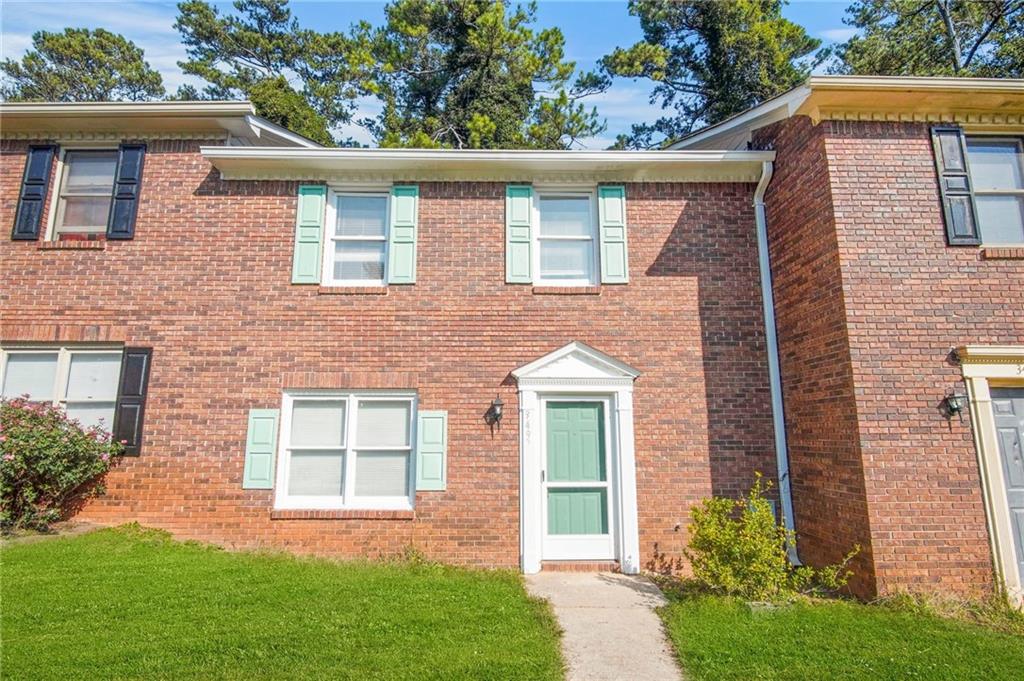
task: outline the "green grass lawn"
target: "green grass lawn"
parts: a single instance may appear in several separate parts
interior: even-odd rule
[[[838,601],[793,604],[773,611],[752,611],[741,601],[713,596],[682,596],[670,594],[670,604],[661,611],[667,629],[690,679],[873,679],[977,679],[981,680],[1024,679],[1024,638],[968,623],[886,608]]]
[[[424,564],[343,563],[278,555],[228,552],[200,544],[177,542],[160,533],[128,527],[5,547],[2,551],[2,678],[7,679],[213,678],[390,679],[562,679],[557,627],[545,604],[529,599],[515,573],[474,571]]]

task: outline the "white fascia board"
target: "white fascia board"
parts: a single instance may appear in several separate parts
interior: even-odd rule
[[[973,92],[1018,93],[1024,91],[1024,79],[996,78],[919,77],[891,76],[863,76],[827,75],[825,76],[811,76],[806,83],[812,90],[861,90],[936,91],[969,93]]]
[[[246,117],[246,122],[252,130],[255,136],[264,141],[271,140],[281,143],[281,146],[290,147],[315,148],[324,148],[320,144],[314,141],[258,116],[251,115]]]
[[[203,117],[244,116],[253,114],[255,110],[249,101],[182,101],[180,102],[102,102],[80,103],[46,103],[24,102],[0,103],[0,116],[13,118],[20,117],[91,117],[102,116],[153,117]]]
[[[201,153],[228,179],[284,179],[355,180],[438,179],[491,181],[504,180],[547,181],[593,180],[600,181],[720,181],[757,182],[763,162],[774,160],[774,152],[724,151],[636,151],[558,150],[546,151],[524,150],[459,150],[233,147],[201,147]]]
[[[243,101],[213,101],[209,102],[107,102],[85,103],[0,103],[0,132],[4,138],[38,139],[61,138],[91,138],[116,139],[120,137],[217,139],[224,137],[226,133],[243,136],[252,141],[258,140],[258,134],[246,120],[254,115],[253,104]]]
[[[744,144],[750,141],[750,133],[756,122],[759,127],[791,116],[810,95],[811,87],[805,84],[766,101],[759,105],[732,117],[691,134],[666,147],[667,150],[679,150],[715,146],[717,140],[733,136],[741,138]]]
[[[986,102],[1014,100],[1024,94],[1024,79],[861,76],[812,76],[803,85],[766,101],[759,105],[725,120],[697,131],[669,145],[666,149],[733,148],[749,142],[752,130],[800,113],[816,114],[800,108],[814,95],[813,103],[823,98],[849,100],[859,100],[856,107],[886,109],[889,103],[885,96],[900,93],[913,94],[921,103],[928,103],[934,97],[944,96],[947,100],[963,103],[962,109],[970,109],[976,105],[979,97],[984,109]],[[1000,104],[991,108],[994,114],[1006,113]],[[832,93],[831,98],[822,93]]]

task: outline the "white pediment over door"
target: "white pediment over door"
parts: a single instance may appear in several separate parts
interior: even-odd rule
[[[578,342],[572,342],[513,371],[512,374],[521,385],[525,382],[540,384],[577,384],[585,385],[597,383],[606,384],[631,384],[641,373],[628,365],[585,344]]]

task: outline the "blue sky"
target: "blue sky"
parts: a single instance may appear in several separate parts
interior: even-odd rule
[[[4,58],[19,58],[31,46],[31,34],[38,30],[59,31],[66,27],[104,28],[125,35],[143,49],[150,64],[162,73],[167,90],[173,91],[182,83],[193,82],[180,71],[176,63],[186,57],[173,26],[176,15],[175,2],[115,1],[93,0],[78,2],[4,0],[0,5],[0,54]],[[628,14],[626,2],[581,0],[577,1],[540,1],[538,8],[538,26],[559,26],[565,35],[567,56],[583,70],[591,70],[599,58],[617,46],[628,46],[642,38],[639,21]],[[660,108],[647,102],[651,86],[646,81],[619,79],[609,91],[588,100],[608,122],[608,130],[599,137],[583,141],[586,147],[604,148],[634,122],[651,121],[659,116]],[[302,25],[322,30],[345,30],[352,22],[364,19],[378,25],[383,19],[383,2],[343,2],[323,0],[292,0],[292,8]],[[841,21],[848,1],[793,0],[783,11],[788,18],[804,26],[810,34],[828,43],[847,39],[852,33]],[[352,126],[342,132],[368,143],[369,137],[360,127]],[[372,101],[361,102],[359,116],[372,116],[376,109]],[[228,9],[231,3],[214,3]]]

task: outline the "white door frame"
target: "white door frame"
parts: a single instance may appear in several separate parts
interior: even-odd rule
[[[539,403],[541,455],[540,462],[542,471],[541,488],[542,560],[562,560],[603,561],[612,560],[616,557],[615,542],[618,535],[617,518],[614,512],[618,485],[615,466],[617,456],[613,432],[611,395],[567,394],[539,392]],[[547,533],[548,515],[548,493],[550,481],[547,477],[547,405],[551,403],[581,402],[599,404],[603,412],[603,434],[606,471],[604,485],[607,491],[608,535],[557,535],[553,537]],[[589,482],[564,483],[573,487],[596,488],[603,485]]]
[[[542,398],[551,395],[585,398],[604,397],[608,399],[608,422],[606,428],[614,453],[609,478],[618,482],[616,492],[609,501],[614,537],[614,556],[624,573],[635,574],[640,571],[633,408],[633,381],[640,375],[635,369],[581,343],[574,342],[512,372],[519,387],[520,467],[521,566],[524,573],[531,574],[541,571],[545,515],[543,511],[542,459],[544,452],[542,417]]]
[[[978,459],[993,561],[997,576],[1005,587],[1010,598],[1019,603],[1024,603],[1024,589],[1017,566],[1014,540],[1002,464],[991,399],[990,387],[1024,387],[1024,346],[981,346],[971,345],[957,348],[963,376],[967,387],[972,428]]]

